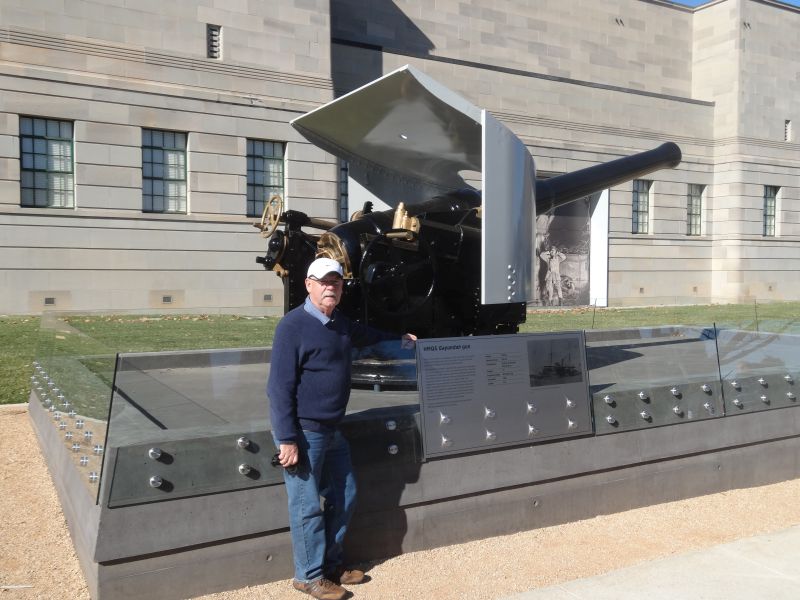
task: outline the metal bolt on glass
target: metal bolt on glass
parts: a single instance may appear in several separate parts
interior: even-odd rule
[[[651,416],[649,412],[644,410],[639,413],[641,418],[644,420],[650,420]]]
[[[71,448],[73,452],[77,452],[80,450],[81,446],[78,442],[72,444]]]
[[[53,414],[53,418],[54,420],[58,420],[61,419],[61,412],[56,410],[54,410]]]
[[[673,413],[679,416],[683,415],[683,411],[681,407],[676,405],[676,406],[673,407]]]
[[[494,441],[496,438],[496,433],[486,429],[485,438],[488,441]]]
[[[528,424],[528,436],[533,436],[538,434],[539,432],[538,428],[530,424]]]
[[[490,408],[486,407],[485,408],[485,418],[487,419],[491,419],[495,418],[496,414],[494,410]]]
[[[77,412],[74,410],[70,410],[68,413],[68,417],[73,418],[74,418],[77,416]]]
[[[644,400],[648,398],[647,394],[643,391],[641,391],[638,393],[638,397],[642,400]]]
[[[568,419],[567,421],[568,429],[573,429],[577,427],[577,423],[575,421]]]
[[[671,394],[674,396],[678,396],[680,395],[680,391],[675,387],[674,387],[670,389]]]
[[[761,377],[757,380],[759,384],[764,385],[766,384],[766,380],[762,377]]]
[[[734,400],[733,398],[733,403],[735,406],[740,407],[744,404],[742,402],[739,398],[735,398]]]
[[[58,425],[59,429],[62,430],[66,429],[67,425],[67,423],[63,421],[61,421]]]
[[[765,395],[761,395],[760,398],[761,401],[765,403],[769,403],[769,400],[767,396]]]
[[[441,437],[441,445],[443,448],[447,448],[451,446],[452,446],[452,440],[443,434]]]
[[[389,431],[395,431],[397,428],[397,422],[394,420],[389,419],[385,423],[385,428]]]
[[[614,403],[614,401],[613,397],[607,395],[603,397],[603,401],[607,404],[610,405]]]
[[[238,466],[238,470],[241,475],[245,475],[245,476],[251,473],[252,469],[253,468],[249,465],[243,463]]]
[[[532,414],[536,413],[538,409],[537,409],[536,405],[530,402],[527,402],[527,413]]]
[[[90,483],[95,483],[99,480],[99,476],[98,473],[94,472],[90,472],[88,476]]]
[[[82,456],[79,461],[81,466],[83,466],[84,467],[88,465],[89,461],[89,457],[87,456]]]
[[[784,381],[785,380],[788,382],[793,382],[793,378],[790,374],[786,374],[784,377]]]
[[[791,392],[787,392],[786,395],[786,397],[790,400],[795,400],[796,398],[795,394]]]
[[[738,389],[740,386],[739,382],[735,380],[734,380],[730,382],[733,387]]]
[[[81,429],[83,428],[85,423],[84,420],[80,419],[77,419],[75,423],[76,430],[77,429]]]
[[[705,392],[707,393],[711,391],[711,387],[707,384],[702,384],[701,388],[703,392]]]
[[[451,423],[451,421],[450,417],[442,412],[440,412],[440,420],[439,418],[440,425],[445,425]]]
[[[156,476],[151,476],[149,479],[149,486],[153,488],[160,488],[163,484],[163,480],[160,476],[154,475]]]
[[[103,452],[104,451],[103,446],[98,444],[99,445],[95,445],[93,449],[94,454],[99,455],[101,455]]]
[[[162,450],[157,447],[153,447],[148,450],[148,455],[150,459],[157,460],[162,456]]]
[[[707,402],[703,404],[703,406],[709,413],[713,413],[714,409],[713,405],[709,402]]]
[[[575,402],[568,398],[566,400],[566,407],[569,408],[574,408],[575,406]]]
[[[250,441],[247,437],[243,436],[242,436],[237,439],[237,446],[240,448],[245,449],[249,447],[251,442]]]
[[[399,448],[396,444],[392,444],[388,446],[387,450],[390,455],[394,455],[398,454],[399,450]]]
[[[71,431],[67,431],[65,434],[65,439],[67,440],[71,440],[73,436],[73,434]]]
[[[606,422],[612,425],[616,423],[617,423],[617,419],[612,415],[607,415],[605,418]]]
[[[87,440],[87,441],[92,439],[93,435],[92,431],[88,430],[87,429],[84,433],[84,439]]]

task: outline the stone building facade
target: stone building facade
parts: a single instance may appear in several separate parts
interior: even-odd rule
[[[562,173],[651,148],[668,139],[681,145],[684,159],[680,167],[612,188],[606,196],[607,214],[592,231],[607,252],[605,290],[594,299],[611,305],[784,300],[800,297],[800,279],[791,274],[800,267],[800,44],[800,10],[773,0],[714,0],[694,10],[662,0],[273,0],[175,0],[168,2],[106,0],[0,1],[0,314],[38,313],[44,310],[282,312],[280,280],[254,263],[264,244],[253,225],[265,194],[280,193],[289,208],[332,219],[349,209],[341,205],[337,160],[304,141],[288,124],[291,119],[406,63],[414,65],[503,121],[528,145],[540,172]]]

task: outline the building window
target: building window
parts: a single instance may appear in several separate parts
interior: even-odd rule
[[[690,236],[698,236],[702,234],[702,197],[705,186],[697,184],[689,184],[687,196],[687,229],[686,234]]]
[[[639,234],[645,234],[649,233],[649,192],[652,182],[647,180],[633,180],[632,211],[632,233]]]
[[[763,236],[772,237],[776,235],[775,230],[776,200],[779,189],[777,186],[764,186],[763,213]]]
[[[207,58],[220,59],[222,56],[222,28],[218,25],[207,24]]]
[[[349,219],[349,186],[348,182],[349,170],[349,166],[348,161],[340,160],[339,165],[339,222],[347,222]]]
[[[143,212],[176,213],[186,213],[187,188],[186,181],[186,133],[157,130],[142,129],[143,206]]]
[[[74,208],[73,122],[29,117],[20,117],[19,122],[20,131],[21,183],[20,205],[27,207]]]
[[[263,212],[266,201],[276,195],[284,199],[284,159],[285,145],[280,142],[253,140],[247,139],[247,217],[261,217]]]

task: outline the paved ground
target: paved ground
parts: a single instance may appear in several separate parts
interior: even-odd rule
[[[409,554],[367,566],[372,580],[363,586],[353,586],[354,598],[368,600],[449,600],[476,599],[553,600],[578,599],[715,600],[800,599],[799,567],[800,547],[800,479],[774,485],[725,492],[542,529]],[[60,507],[23,405],[0,407],[0,599],[88,599],[88,594]],[[292,590],[288,581],[282,581],[202,597],[206,600],[301,600],[304,596]]]
[[[594,577],[580,579],[507,597],[506,600],[638,600],[645,598],[652,600],[698,599],[711,600],[797,600],[800,596],[800,567],[797,562],[800,555],[800,525],[779,532],[759,535],[704,549],[644,563]]]

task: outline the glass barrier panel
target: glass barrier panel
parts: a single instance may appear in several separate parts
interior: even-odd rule
[[[671,326],[667,327],[586,331],[586,347],[591,396],[594,408],[596,433],[601,434],[624,430],[674,424],[684,421],[719,417],[724,414],[714,327]]]
[[[34,367],[34,374],[31,381],[35,399],[52,415],[52,423],[62,437],[65,445],[70,451],[81,479],[96,499],[98,494],[108,416],[113,378],[115,357],[105,346],[73,326],[73,321],[81,317],[64,313],[46,312],[41,317]]]
[[[796,382],[800,375],[800,334],[796,322],[772,319],[765,321],[759,320],[759,327],[766,326],[773,331],[757,331],[718,327],[717,334],[721,376],[725,393],[726,413],[734,414],[794,406],[798,403]]]
[[[283,483],[282,471],[270,464],[276,449],[270,433],[269,409],[266,390],[271,350],[267,348],[243,348],[118,354],[107,441],[107,449],[115,458],[109,493],[109,506],[114,507]],[[390,407],[418,404],[417,393],[410,391],[353,390],[347,413],[363,413],[362,418]]]

